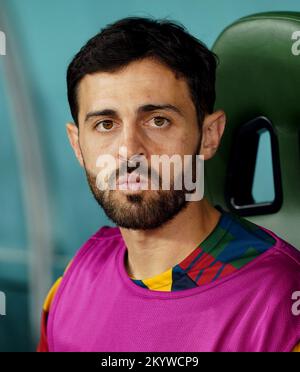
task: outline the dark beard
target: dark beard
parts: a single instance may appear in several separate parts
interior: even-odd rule
[[[140,193],[124,195],[126,200],[121,202],[115,195],[120,191],[113,190],[100,190],[96,185],[96,177],[86,170],[87,179],[94,198],[103,209],[109,219],[113,221],[119,227],[137,230],[146,230],[158,228],[173,218],[188,205],[185,196],[186,190],[154,190],[140,191]]]
[[[137,230],[149,230],[158,228],[170,221],[180,212],[186,208],[189,202],[186,199],[186,194],[192,192],[185,189],[183,181],[183,174],[181,174],[183,186],[181,190],[174,190],[174,184],[171,185],[170,190],[162,190],[160,186],[158,190],[144,190],[136,193],[124,194],[124,201],[120,201],[117,196],[117,192],[122,193],[121,191],[111,190],[101,190],[97,187],[96,182],[97,177],[89,172],[85,166],[85,170],[89,186],[96,201],[102,207],[108,218],[119,227]],[[192,158],[192,178],[194,183],[196,180],[196,156],[199,152],[201,146],[202,134]],[[155,174],[156,179],[158,180],[161,187],[162,181],[160,176]],[[146,171],[150,181],[151,175],[151,168]],[[120,169],[117,169],[116,176],[120,175]]]

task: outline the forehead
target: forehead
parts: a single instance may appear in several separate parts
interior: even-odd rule
[[[193,104],[190,95],[188,86],[185,79],[181,77],[177,77],[171,69],[158,61],[148,58],[143,60],[133,62],[121,69],[114,72],[99,72],[92,74],[86,75],[79,84],[78,91],[79,116],[91,110],[102,108],[105,106],[114,106],[115,108],[123,106],[129,106],[134,107],[146,103],[168,103],[181,106],[183,110],[193,109]]]

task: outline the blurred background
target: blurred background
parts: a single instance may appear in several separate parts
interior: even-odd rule
[[[224,28],[239,18],[253,13],[278,10],[300,11],[300,3],[296,0],[154,0],[150,1],[140,0],[50,0],[0,0],[0,30],[6,35],[6,55],[0,55],[0,167],[1,171],[0,196],[0,290],[6,293],[6,316],[0,316],[0,351],[35,351],[39,331],[40,315],[43,301],[52,282],[60,275],[71,258],[87,238],[101,226],[111,224],[94,201],[87,186],[85,176],[74,157],[66,136],[65,123],[71,119],[67,102],[65,78],[67,66],[78,49],[91,37],[107,24],[127,16],[144,16],[165,17],[181,22],[194,35],[211,47]],[[263,184],[257,184],[257,192],[264,193],[266,189]]]

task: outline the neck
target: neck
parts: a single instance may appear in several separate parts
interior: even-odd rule
[[[157,229],[149,230],[135,230],[120,228],[124,240],[128,251],[126,266],[128,274],[136,279],[147,279],[166,271],[180,262],[187,256],[213,231],[219,220],[221,213],[217,210],[204,198],[198,202],[190,202],[189,205],[171,220]]]

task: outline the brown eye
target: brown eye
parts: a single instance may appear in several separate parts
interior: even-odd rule
[[[166,124],[168,124],[168,120],[166,118],[162,117],[155,117],[153,120],[155,126],[157,127],[161,127],[165,125]]]
[[[113,121],[109,120],[104,120],[100,122],[99,122],[96,127],[98,131],[108,131],[112,129],[114,125]]]

